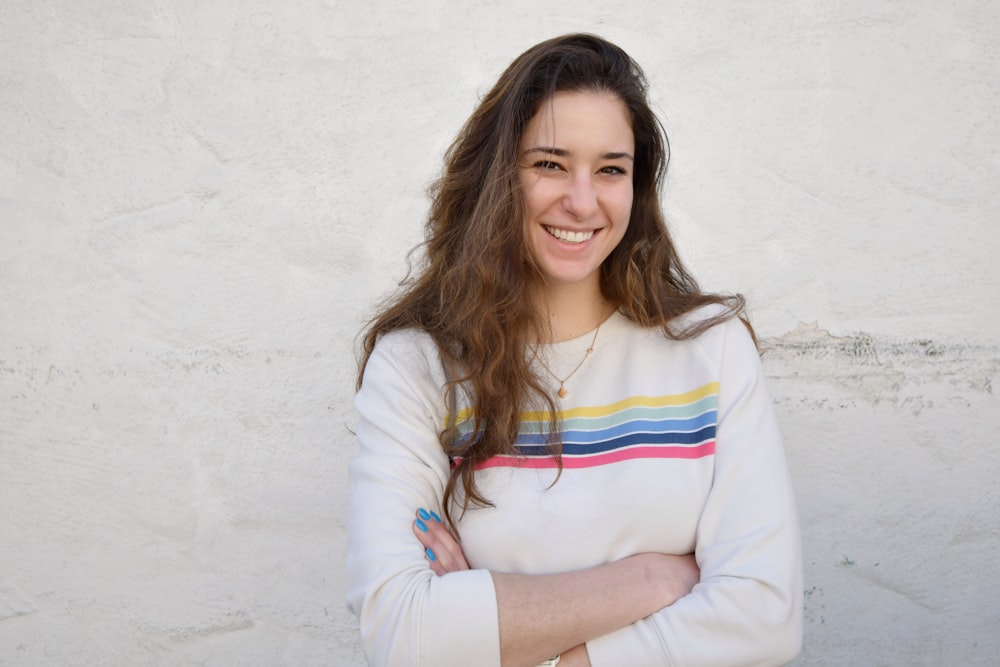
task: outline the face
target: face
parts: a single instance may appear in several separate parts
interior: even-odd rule
[[[596,297],[600,289],[599,267],[623,238],[629,222],[633,196],[634,138],[625,105],[613,94],[589,92],[561,92],[554,95],[529,122],[520,144],[520,177],[525,207],[525,239],[532,256],[545,278],[548,289],[570,285],[591,288]]]

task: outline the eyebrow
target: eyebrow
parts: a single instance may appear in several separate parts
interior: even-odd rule
[[[537,152],[553,155],[560,157],[572,157],[572,153],[566,149],[544,146],[537,146],[525,150],[523,153],[526,154]],[[602,159],[609,160],[626,159],[634,162],[634,157],[630,154],[626,152],[608,152],[598,156]]]

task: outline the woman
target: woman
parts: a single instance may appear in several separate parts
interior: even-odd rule
[[[666,139],[647,101],[643,73],[621,49],[593,35],[569,35],[541,43],[516,58],[478,107],[449,150],[427,223],[426,264],[372,323],[366,334],[357,394],[359,457],[352,463],[349,529],[349,603],[359,617],[367,658],[375,665],[635,665],[773,665],[792,660],[801,643],[801,561],[794,503],[777,428],[740,298],[703,294],[682,266],[663,222],[658,190],[666,168]]]

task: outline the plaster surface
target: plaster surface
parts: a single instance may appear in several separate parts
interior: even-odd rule
[[[674,150],[664,205],[683,256],[707,289],[745,292],[766,350],[765,367],[782,421],[803,524],[806,560],[806,638],[797,665],[994,665],[1000,650],[1000,583],[991,560],[1000,546],[998,405],[1000,198],[1000,8],[984,0],[892,2],[637,2],[611,7],[602,2],[304,2],[12,0],[0,20],[0,665],[362,665],[355,623],[344,605],[346,466],[357,448],[352,438],[355,335],[403,274],[407,252],[420,241],[426,188],[438,173],[442,153],[478,99],[514,55],[543,38],[575,30],[595,31],[623,45],[645,68]]]

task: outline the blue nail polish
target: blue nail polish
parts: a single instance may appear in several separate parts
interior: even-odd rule
[[[433,550],[428,547],[428,548],[424,549],[427,556],[431,561],[435,561],[436,557],[433,551]]]
[[[421,520],[419,519],[415,522],[417,526],[422,532],[427,532],[427,529],[428,531],[426,524]]]
[[[418,515],[421,519],[426,520],[430,519],[431,517],[429,513],[425,510],[425,509],[422,508],[418,509]]]
[[[438,524],[442,523],[440,518],[435,512],[431,511],[430,513],[430,517],[434,519],[434,521],[438,523]]]

